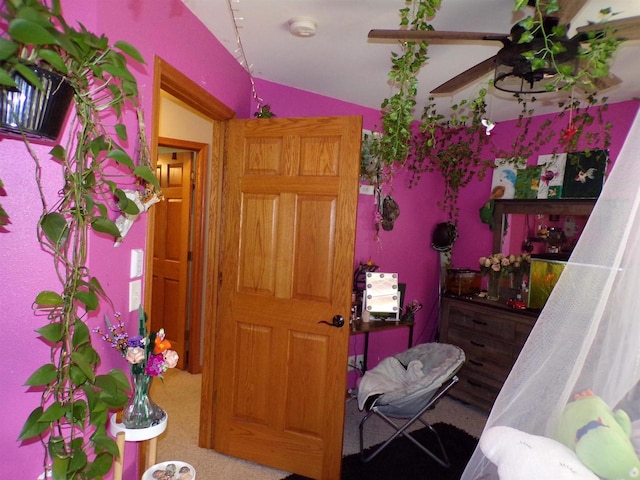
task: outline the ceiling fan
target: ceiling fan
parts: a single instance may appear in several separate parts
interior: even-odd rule
[[[421,30],[371,30],[367,38],[406,41],[437,41],[441,43],[462,41],[501,42],[503,47],[494,56],[475,65],[432,90],[431,94],[451,94],[495,70],[494,86],[499,89],[511,92],[539,93],[546,91],[545,84],[551,81],[555,70],[549,68],[532,71],[530,63],[521,54],[526,51],[535,50],[536,42],[542,42],[543,38],[534,38],[532,42],[527,44],[517,44],[523,29],[516,23],[508,34],[500,33],[466,32]],[[602,23],[585,25],[577,28],[575,37],[560,40],[566,49],[556,60],[560,62],[576,62],[579,46],[589,32],[602,32],[607,27],[611,27],[614,36],[619,40],[633,40],[640,39],[640,15]],[[559,0],[560,8],[558,14],[544,16],[543,20],[546,31],[556,25],[567,25],[589,0]],[[612,86],[621,81],[612,75],[610,78],[597,79],[596,88],[603,89]],[[536,1],[530,0],[529,5],[534,6]]]

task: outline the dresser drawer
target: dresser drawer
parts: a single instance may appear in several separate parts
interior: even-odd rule
[[[477,335],[471,335],[463,330],[453,328],[449,330],[448,343],[452,343],[462,348],[465,353],[466,359],[464,369],[468,368],[473,371],[498,379],[504,380],[508,374],[513,364],[513,345],[490,338],[492,337]]]
[[[449,392],[451,396],[458,399],[478,407],[487,411],[491,410],[493,404],[499,393],[503,383],[480,375],[470,374],[463,369],[458,373],[459,381]]]
[[[451,305],[449,309],[449,328],[458,328],[466,330],[470,333],[472,332],[493,337],[505,341],[513,341],[515,338],[515,324],[512,318],[502,315],[498,312],[486,311],[482,309],[469,308],[464,305]]]

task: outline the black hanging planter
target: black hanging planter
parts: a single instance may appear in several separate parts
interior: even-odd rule
[[[44,87],[42,91],[32,85],[19,74],[15,73],[13,77],[18,87],[12,90],[6,89],[0,90],[0,133],[12,135],[25,135],[30,138],[54,140],[58,138],[64,124],[74,92],[72,87],[67,83],[63,77],[53,72],[36,67],[32,67]]]

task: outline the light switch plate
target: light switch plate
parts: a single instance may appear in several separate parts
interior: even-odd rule
[[[365,195],[373,195],[374,193],[374,189],[373,185],[362,185],[362,183],[359,187],[359,193]]]
[[[129,283],[129,311],[132,312],[137,310],[141,304],[141,281],[140,279],[134,280]]]
[[[136,278],[141,276],[143,271],[144,253],[143,249],[131,249],[130,270],[130,278]]]

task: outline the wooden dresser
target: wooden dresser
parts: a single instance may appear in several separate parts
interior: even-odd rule
[[[460,382],[450,391],[450,395],[484,410],[490,410],[517,357],[537,319],[537,312],[515,310],[501,303],[484,300],[474,300],[444,296],[441,303],[440,342],[457,345],[462,348],[466,355],[466,361],[459,374]]]

